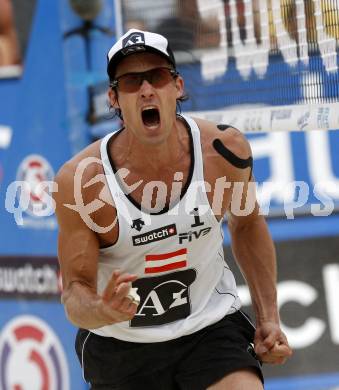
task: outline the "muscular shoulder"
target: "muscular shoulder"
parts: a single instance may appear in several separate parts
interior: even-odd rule
[[[99,154],[100,141],[97,141],[84,149],[78,153],[69,160],[64,163],[59,170],[55,178],[58,181],[67,181],[74,178],[76,171],[82,168],[89,168],[85,169],[86,175],[90,175],[98,170],[98,164],[100,161],[100,152]],[[94,163],[97,162],[97,164]]]
[[[107,236],[103,234],[96,236],[102,245],[109,244],[115,241],[115,235],[105,228],[115,227],[114,219],[116,215],[115,210],[114,203],[109,189],[100,155],[100,140],[85,149],[63,165],[56,176],[57,190],[52,194],[56,204],[56,213],[60,230],[64,235],[77,234],[84,234],[87,238],[95,233],[93,226],[106,226],[104,229]]]
[[[214,164],[225,166],[232,166],[236,168],[244,169],[252,166],[252,152],[248,141],[242,132],[232,127],[222,124],[217,124],[201,119],[195,119],[201,131],[201,138],[204,156],[204,159],[213,159]]]
[[[100,158],[100,141],[97,141],[84,149],[73,157],[62,166],[55,177],[55,181],[58,186],[58,195],[54,198],[59,199],[71,199],[74,197],[74,193],[76,182],[83,189],[85,184],[97,175],[103,173],[103,170]]]

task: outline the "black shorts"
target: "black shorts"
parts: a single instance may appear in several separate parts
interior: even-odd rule
[[[192,334],[168,341],[153,343],[135,343],[123,341],[109,337],[102,337],[83,329],[79,330],[76,339],[76,351],[83,369],[84,379],[91,384],[91,390],[111,390],[115,389],[128,390],[204,390],[209,386],[221,379],[227,374],[242,368],[253,368],[263,383],[263,379],[260,362],[256,358],[252,345],[254,334],[254,328],[243,313],[239,311],[233,314],[228,315],[218,322]]]

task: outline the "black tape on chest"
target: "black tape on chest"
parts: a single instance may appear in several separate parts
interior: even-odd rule
[[[240,158],[233,153],[226,147],[225,147],[220,139],[215,139],[213,142],[213,146],[217,152],[229,162],[233,165],[238,168],[245,169],[245,168],[250,167],[252,172],[253,162],[253,158],[251,157],[244,159]]]

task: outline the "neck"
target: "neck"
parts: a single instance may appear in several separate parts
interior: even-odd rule
[[[133,134],[132,132],[127,130],[121,142],[119,149],[124,152],[118,154],[129,165],[139,169],[142,167],[145,169],[151,169],[154,171],[160,171],[165,170],[172,166],[181,160],[189,148],[189,137],[185,126],[181,121],[177,119],[168,135],[168,137],[158,144],[148,144],[140,142]]]

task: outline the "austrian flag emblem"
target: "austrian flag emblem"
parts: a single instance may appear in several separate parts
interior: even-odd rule
[[[152,273],[153,274],[186,267],[187,265],[187,247],[176,251],[160,254],[150,254],[145,256],[145,263],[146,261],[145,269],[145,273],[148,274]]]

